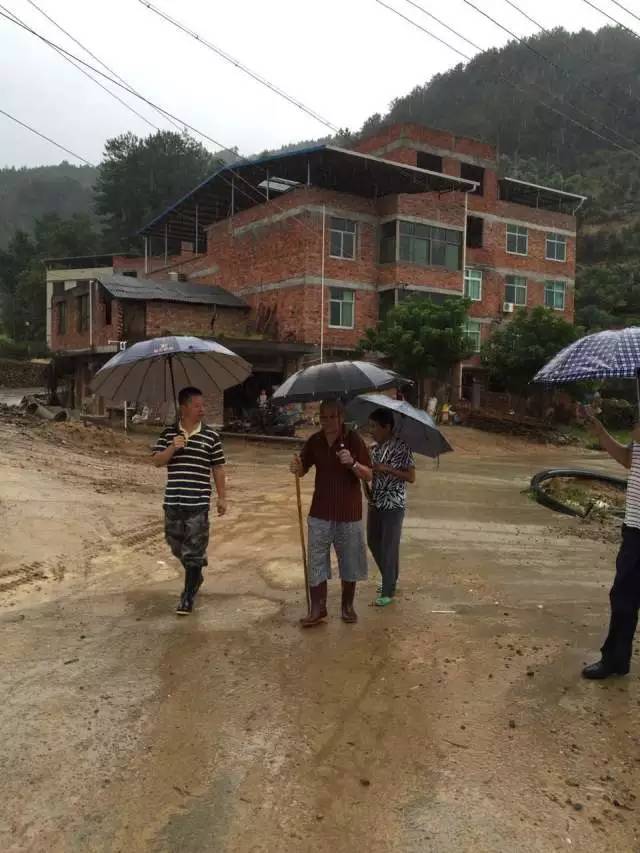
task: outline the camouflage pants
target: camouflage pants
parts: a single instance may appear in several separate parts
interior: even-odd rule
[[[200,571],[208,564],[207,555],[207,550],[209,539],[209,510],[195,512],[187,510],[175,509],[165,509],[165,538],[173,554],[183,565],[186,570],[192,569]]]

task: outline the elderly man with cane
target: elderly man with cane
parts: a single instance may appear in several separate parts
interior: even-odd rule
[[[290,466],[291,472],[301,478],[315,465],[315,485],[308,521],[308,562],[310,597],[310,611],[300,622],[302,627],[312,627],[322,622],[327,616],[327,582],[331,575],[330,549],[332,545],[336,553],[342,585],[341,616],[346,623],[357,623],[357,615],[353,606],[357,582],[367,578],[367,559],[365,537],[362,521],[362,493],[360,480],[370,481],[372,477],[370,457],[364,442],[356,432],[345,429],[343,405],[336,401],[325,401],[320,408],[321,430],[308,439],[299,455],[295,455]]]

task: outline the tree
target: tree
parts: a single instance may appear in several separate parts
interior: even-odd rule
[[[524,395],[530,390],[528,386],[538,370],[563,348],[575,340],[579,335],[576,328],[552,310],[538,305],[529,312],[525,309],[518,311],[510,322],[502,324],[492,335],[482,348],[482,361],[484,366],[488,368],[491,380],[497,385],[511,392]]]
[[[35,220],[33,226],[33,238],[23,231],[15,232],[5,251],[0,251],[0,305],[3,330],[15,342],[44,342],[46,329],[45,279],[43,261],[46,257],[61,257],[92,253],[100,250],[101,235],[95,229],[89,216],[82,214],[64,220],[56,214],[48,214]]]
[[[111,251],[138,245],[137,231],[150,219],[170,203],[194,187],[215,170],[219,161],[199,143],[186,134],[164,131],[160,131],[143,139],[128,133],[107,141],[103,160],[99,167],[95,190],[95,204],[97,213],[105,219],[105,233]]]
[[[447,379],[452,367],[470,354],[470,348],[464,328],[470,302],[458,297],[447,298],[441,304],[421,296],[413,296],[391,310],[379,327],[368,329],[359,345],[362,351],[380,352],[390,357],[395,368],[401,373],[417,382],[421,401],[423,394],[423,380],[428,377]]]

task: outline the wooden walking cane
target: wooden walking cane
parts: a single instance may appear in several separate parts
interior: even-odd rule
[[[296,492],[298,512],[299,527],[304,571],[305,587],[307,604],[309,614],[311,611],[311,604],[309,587],[308,568],[306,548],[305,544],[304,529],[302,505],[301,494],[300,477],[296,474],[295,478],[296,486]]]

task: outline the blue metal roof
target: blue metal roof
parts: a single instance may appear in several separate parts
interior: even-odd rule
[[[176,240],[194,241],[196,232],[204,247],[206,229],[215,222],[229,217],[232,205],[235,213],[265,202],[268,196],[260,187],[266,176],[293,182],[371,198],[377,198],[392,194],[458,190],[470,191],[477,185],[473,182],[328,144],[316,144],[311,146],[222,166],[188,193],[168,207],[141,229],[139,233]]]

